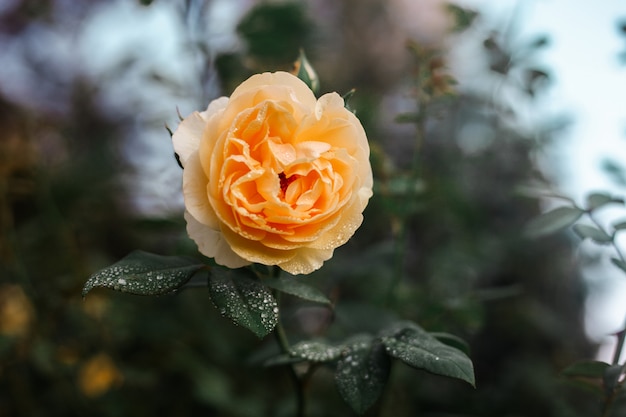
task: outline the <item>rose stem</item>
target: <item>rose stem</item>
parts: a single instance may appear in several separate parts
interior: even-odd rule
[[[294,366],[295,365],[288,365],[290,376],[292,380],[296,394],[297,413],[296,414],[297,417],[305,417],[305,385],[303,380],[298,375]],[[274,295],[279,306],[279,315],[274,334],[282,352],[288,356],[290,353],[290,346],[280,315],[280,303],[281,293],[277,291],[273,291]],[[269,274],[277,278],[280,274],[280,270],[274,266],[275,269]]]

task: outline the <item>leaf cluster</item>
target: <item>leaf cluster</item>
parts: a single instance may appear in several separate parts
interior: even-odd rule
[[[213,303],[222,315],[228,318],[235,324],[246,328],[261,339],[274,330],[279,320],[279,307],[275,296],[276,291],[330,306],[330,301],[318,290],[295,278],[259,276],[253,268],[230,269],[218,266],[206,266],[190,258],[173,256],[163,256],[141,251],[135,251],[116,263],[92,275],[84,286],[83,297],[95,288],[106,288],[138,295],[163,295],[178,291],[188,286],[206,285]],[[389,376],[392,359],[396,359],[414,368],[439,375],[462,380],[475,386],[473,364],[467,355],[469,350],[466,344],[453,336],[444,334],[430,334],[411,321],[392,324],[375,335],[359,334],[337,344],[320,341],[303,341],[293,346],[283,354],[268,360],[265,365],[289,365],[305,362],[310,365],[327,364],[335,367],[335,380],[341,396],[357,413],[362,414],[375,403],[382,393]]]

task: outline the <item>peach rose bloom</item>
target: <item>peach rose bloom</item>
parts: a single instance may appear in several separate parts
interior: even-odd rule
[[[373,180],[369,157],[369,147],[364,130],[356,116],[345,108],[343,99],[336,93],[328,93],[317,99],[304,82],[288,72],[256,74],[237,87],[230,98],[222,97],[212,101],[205,112],[195,112],[183,120],[173,135],[173,144],[183,166],[183,190],[188,234],[197,244],[200,252],[224,266],[236,268],[252,263],[275,265],[292,274],[306,274],[320,268],[323,262],[331,258],[335,248],[347,242],[362,222],[362,213],[372,195]]]

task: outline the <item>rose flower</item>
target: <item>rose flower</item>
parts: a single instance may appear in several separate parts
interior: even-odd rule
[[[205,112],[195,112],[183,120],[173,135],[173,146],[184,168],[183,187],[188,235],[197,243],[200,252],[224,266],[235,268],[255,262],[267,265],[275,265],[292,274],[306,274],[320,268],[324,261],[330,259],[335,248],[347,242],[362,222],[362,213],[372,194],[372,173],[369,161],[369,147],[364,130],[358,119],[344,107],[344,100],[336,93],[328,93],[317,99],[304,82],[288,72],[255,74],[237,87],[230,98],[222,97],[212,101]]]

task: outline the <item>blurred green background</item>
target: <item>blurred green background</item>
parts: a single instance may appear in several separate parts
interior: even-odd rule
[[[83,300],[79,292],[89,275],[137,249],[164,254],[200,255],[185,234],[180,177],[165,124],[176,127],[178,107],[183,116],[231,90],[252,72],[291,68],[302,46],[319,74],[323,91],[356,92],[351,101],[370,138],[376,187],[361,230],[308,280],[334,299],[335,311],[287,297],[283,314],[292,341],[319,336],[336,338],[375,329],[389,316],[413,320],[429,330],[453,333],[470,342],[478,389],[396,365],[384,396],[367,416],[600,416],[598,393],[579,389],[558,374],[577,359],[594,357],[594,347],[586,339],[582,323],[585,290],[572,257],[573,243],[564,235],[531,242],[521,235],[525,223],[540,212],[539,202],[516,191],[532,181],[549,184],[534,162],[536,155],[564,125],[559,118],[544,126],[520,126],[516,108],[507,107],[499,95],[503,86],[515,92],[519,106],[532,106],[550,74],[532,63],[532,51],[541,49],[549,38],[528,39],[529,59],[510,59],[515,48],[502,27],[472,30],[481,20],[473,11],[455,7],[431,16],[413,33],[397,21],[403,2],[374,0],[280,2],[242,1],[101,1],[80,2],[12,0],[0,8],[1,71],[0,92],[0,416],[288,416],[295,405],[288,375],[283,369],[262,367],[262,360],[277,349],[272,337],[262,341],[218,315],[204,289],[187,290],[174,296],[149,298],[96,290]],[[448,45],[463,37],[480,46],[485,75],[498,86],[483,93],[458,90],[448,83],[445,56]],[[337,394],[330,370],[320,369],[311,382],[308,416],[344,416],[353,414]],[[417,81],[425,68],[432,71],[427,87],[431,97],[424,139],[416,150],[416,126],[396,118],[417,110]],[[386,297],[397,261],[393,255],[398,235],[407,241],[402,280],[391,306]]]

